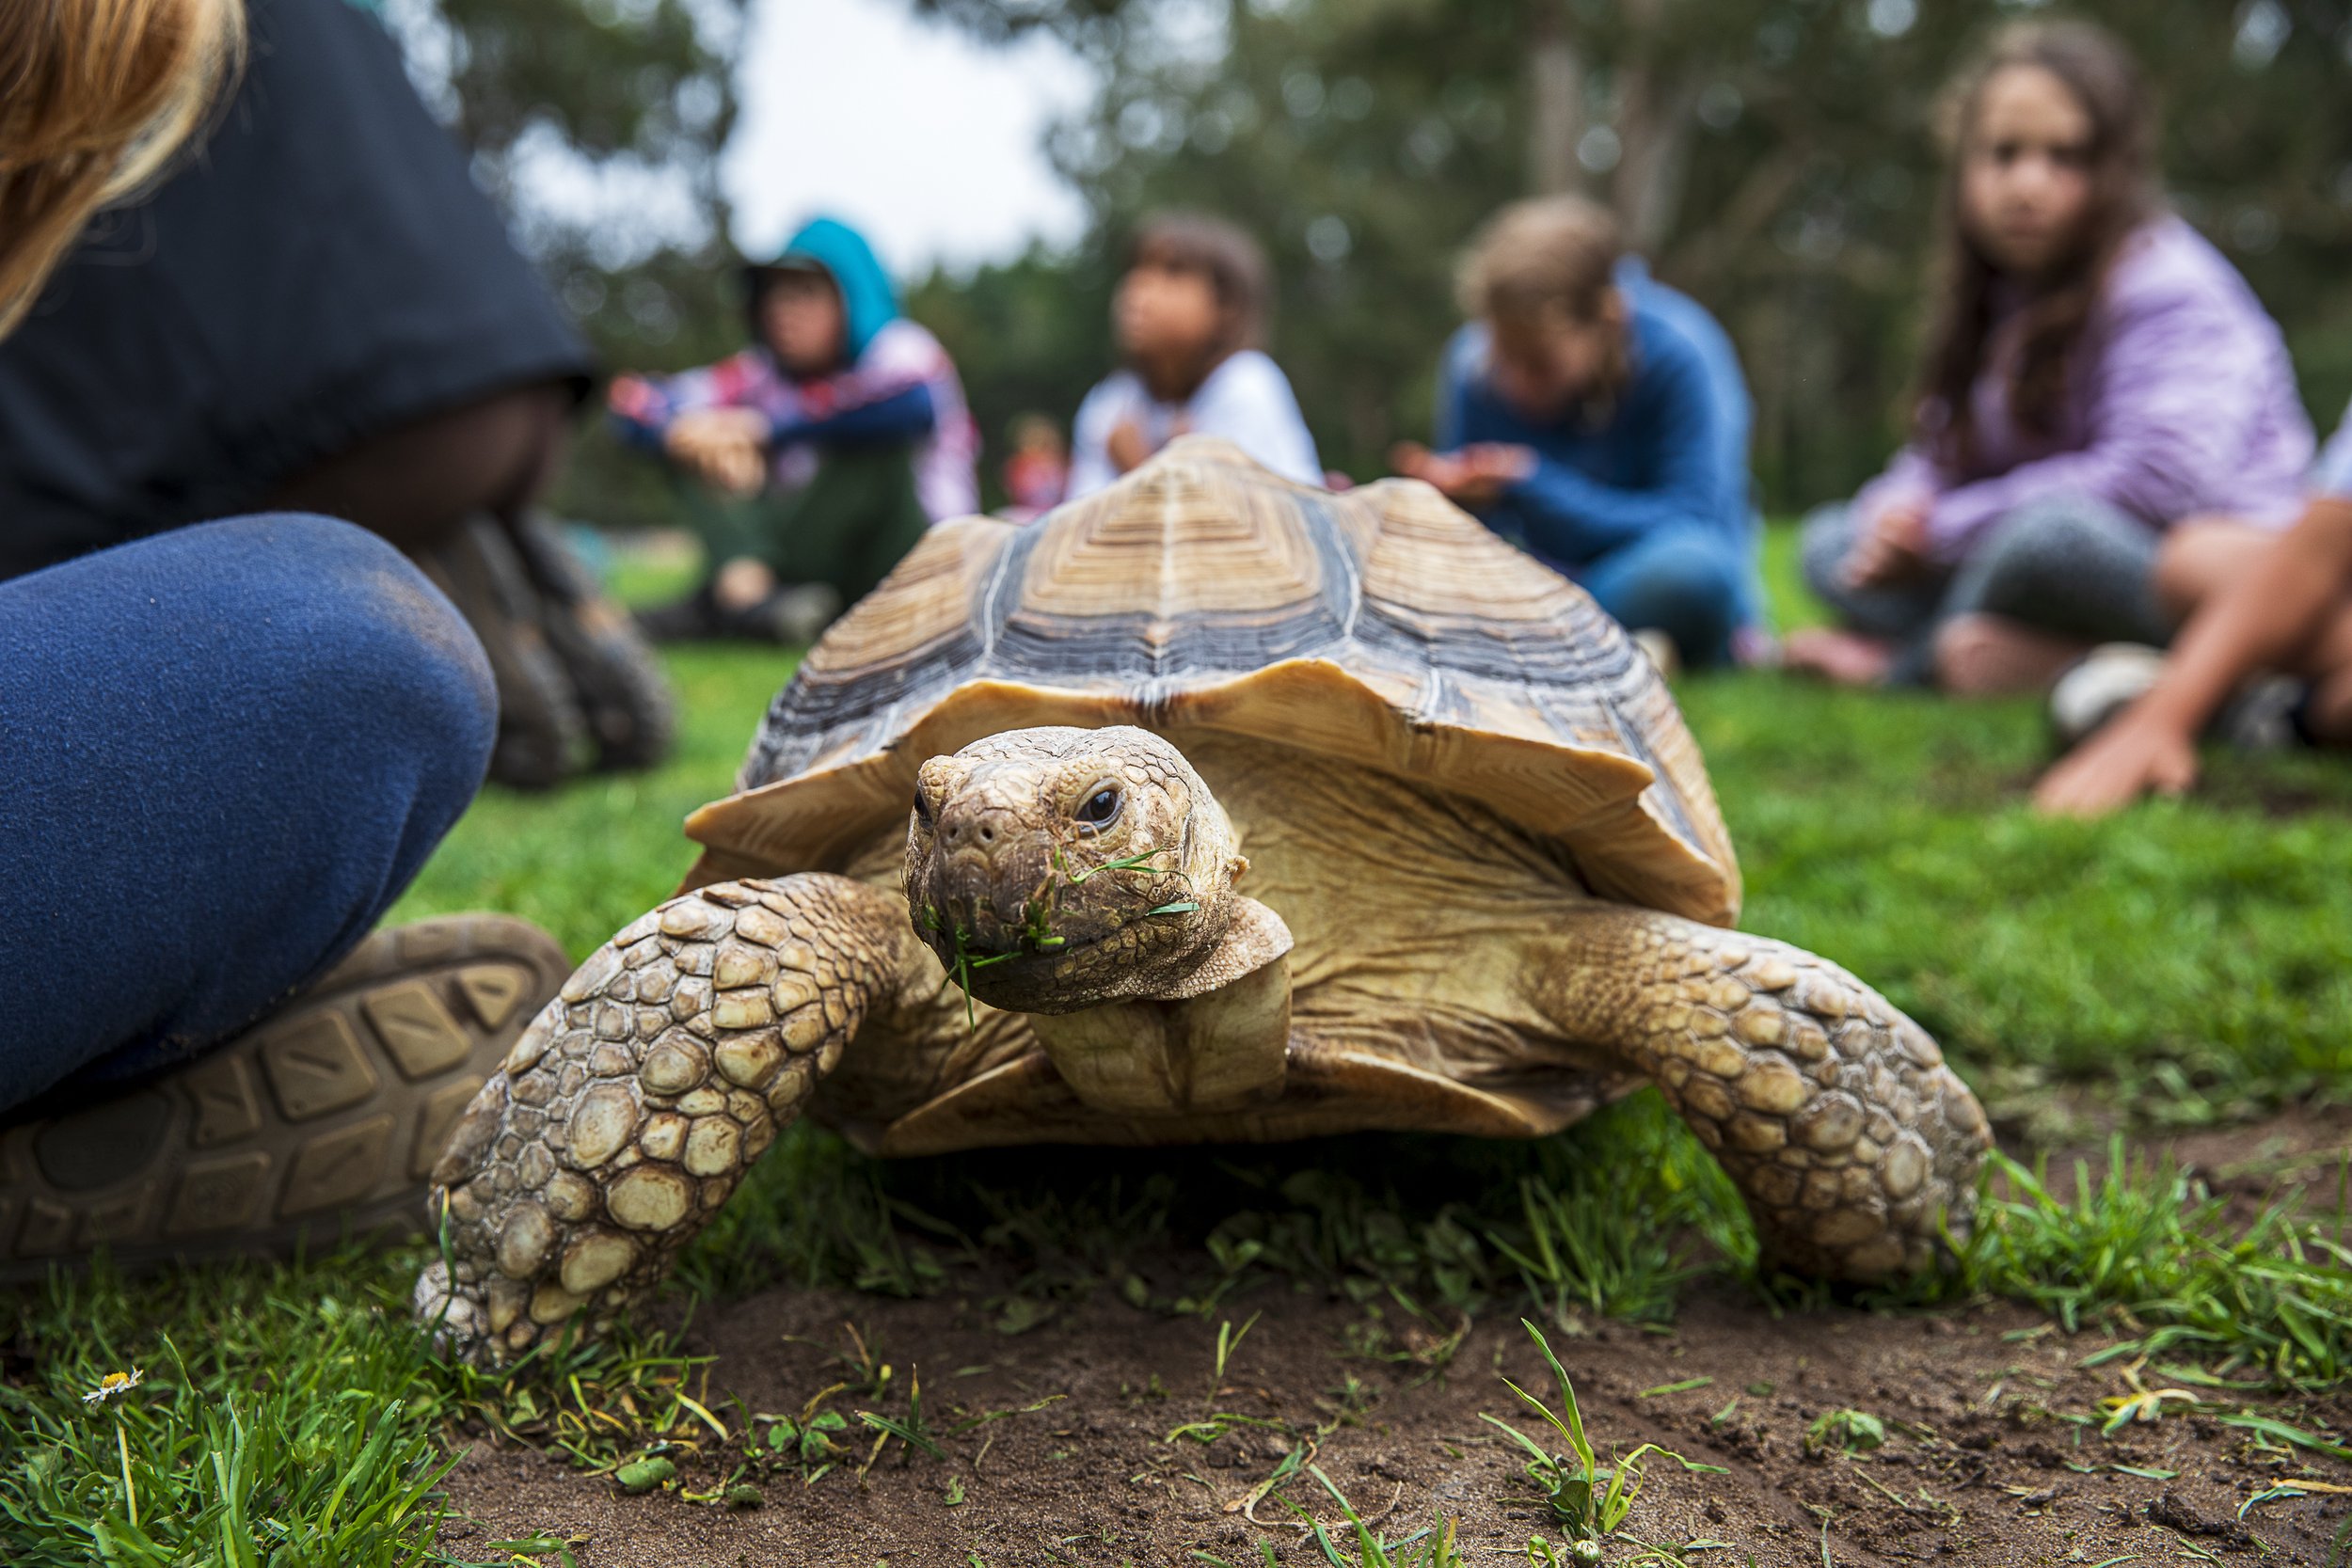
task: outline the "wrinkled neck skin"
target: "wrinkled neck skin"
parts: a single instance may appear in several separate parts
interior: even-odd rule
[[[1271,911],[1232,891],[1234,879],[1247,869],[1226,813],[1180,751],[1145,730],[1116,726],[1094,730],[1047,727],[1000,733],[922,766],[910,827],[903,884],[914,930],[972,996],[1000,1009],[1060,1015],[1120,1002],[1173,1002],[1200,996],[1262,968],[1290,948],[1290,933]]]

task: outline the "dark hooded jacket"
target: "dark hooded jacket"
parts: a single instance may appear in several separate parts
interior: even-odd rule
[[[587,352],[469,173],[461,151],[424,109],[380,23],[342,0],[253,0],[249,56],[237,92],[207,141],[150,200],[102,217],[15,335],[0,342],[0,578],[146,533],[255,509],[283,481],[382,432],[517,386],[564,380],[584,396],[592,366]]]

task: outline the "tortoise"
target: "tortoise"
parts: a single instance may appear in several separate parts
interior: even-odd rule
[[[678,895],[625,927],[574,973],[469,1106],[431,1177],[447,1254],[419,1279],[415,1309],[467,1354],[513,1355],[580,1313],[602,1328],[644,1295],[786,1124],[806,1113],[882,1156],[1025,1143],[1167,1145],[1390,1129],[1534,1139],[1653,1082],[1735,1180],[1781,1266],[1859,1281],[1935,1266],[1945,1238],[1965,1235],[1989,1132],[1980,1108],[1925,1031],[1841,968],[1781,942],[1735,931],[1740,876],[1698,751],[1656,669],[1586,594],[1416,481],[1387,481],[1334,495],[1275,477],[1227,443],[1187,437],[1109,488],[1024,527],[978,515],[942,524],[815,645],[766,715],[732,794],[687,819],[703,851]]]

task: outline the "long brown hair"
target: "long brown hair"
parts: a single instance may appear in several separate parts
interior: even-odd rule
[[[1604,313],[1625,249],[1622,224],[1609,209],[1578,196],[1555,196],[1520,200],[1502,209],[1482,229],[1460,263],[1455,279],[1457,301],[1464,313],[1500,331],[1527,330],[1552,317],[1590,325]],[[1614,335],[1581,402],[1581,416],[1588,422],[1602,422],[1631,372],[1627,334]]]
[[[1999,270],[1968,236],[1963,214],[1963,169],[1986,90],[1994,77],[2014,67],[2046,71],[2069,90],[2091,121],[2087,161],[2090,193],[2078,233],[2021,309],[2016,356],[2007,386],[2010,414],[2023,431],[2045,437],[2056,433],[2074,356],[2108,272],[2125,241],[2163,206],[2157,189],[2153,106],[2137,64],[2123,45],[2102,27],[2072,21],[2013,24],[1996,34],[1986,51],[1955,83],[1947,99],[1947,170],[1942,200],[1941,301],[1923,364],[1918,412],[1922,434],[1946,460],[1965,470],[1976,457],[1972,390],[1988,353]]]
[[[15,325],[94,211],[133,193],[162,170],[199,124],[241,55],[244,23],[241,0],[29,0],[0,6],[0,335]]]

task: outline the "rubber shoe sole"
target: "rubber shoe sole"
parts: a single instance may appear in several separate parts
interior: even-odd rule
[[[81,1268],[100,1246],[131,1272],[176,1259],[284,1253],[369,1232],[422,1230],[427,1176],[467,1104],[539,1010],[556,994],[571,968],[554,939],[519,918],[476,914],[435,918],[371,934],[327,975],[261,1023],[188,1065],[118,1096],[0,1131],[0,1284],[41,1280],[53,1267]]]

